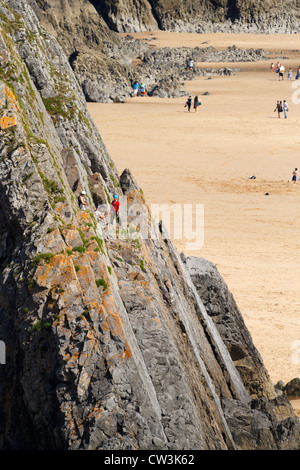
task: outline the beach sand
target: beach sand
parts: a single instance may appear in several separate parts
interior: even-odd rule
[[[286,382],[300,375],[300,216],[300,181],[295,185],[288,182],[295,167],[300,167],[299,143],[300,113],[300,94],[294,86],[299,82],[278,81],[278,75],[270,72],[271,56],[269,61],[234,64],[197,64],[205,67],[225,65],[242,69],[236,75],[227,77],[201,77],[186,83],[184,88],[189,92],[201,96],[202,104],[197,114],[184,108],[185,97],[176,99],[142,98],[130,98],[123,104],[88,103],[88,108],[101,134],[107,148],[120,173],[126,168],[130,169],[144,192],[148,204],[198,204],[204,206],[204,244],[189,251],[184,240],[173,240],[179,251],[187,255],[203,257],[215,263],[238,304],[246,324],[274,383],[280,380]],[[172,46],[205,47],[209,45],[220,49],[232,45],[244,48],[262,48],[273,52],[275,57],[282,52],[291,59],[280,61],[288,68],[300,65],[300,53],[296,52],[299,35],[184,34],[180,33],[151,32],[131,35],[150,40],[151,47]],[[279,119],[274,111],[276,101],[285,99],[289,105],[288,119]],[[249,179],[254,174],[257,179]]]

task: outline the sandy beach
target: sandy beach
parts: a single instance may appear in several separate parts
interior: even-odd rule
[[[255,344],[261,354],[273,382],[281,380],[285,382],[300,376],[300,209],[300,181],[294,184],[288,182],[295,167],[300,168],[299,144],[300,106],[300,88],[294,88],[298,81],[278,81],[278,75],[270,70],[270,62],[280,54],[290,58],[281,60],[286,69],[293,67],[293,79],[300,60],[300,52],[296,51],[300,35],[277,35],[193,34],[152,32],[131,35],[140,38],[145,38],[152,47],[172,46],[205,47],[209,45],[220,49],[234,45],[243,48],[263,48],[273,53],[269,60],[254,63],[224,64],[196,64],[205,67],[221,66],[240,67],[240,72],[233,76],[207,78],[201,77],[186,83],[184,89],[201,97],[202,103],[197,114],[184,108],[186,98],[166,99],[137,97],[120,104],[89,103],[88,108],[120,173],[126,168],[130,169],[144,192],[148,204],[198,204],[204,206],[204,242],[199,249],[186,250],[186,240],[174,240],[179,251],[187,255],[203,257],[215,263],[234,296]],[[278,118],[274,111],[277,100],[285,100],[289,103],[288,119]]]

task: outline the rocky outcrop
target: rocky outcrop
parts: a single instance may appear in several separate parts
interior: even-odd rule
[[[170,31],[203,33],[214,32],[249,32],[284,33],[299,32],[300,10],[297,0],[280,1],[272,0],[221,0],[217,1],[213,0],[171,0],[122,0],[116,2],[112,0],[99,1],[93,0],[93,4],[104,4],[100,10],[106,22],[116,31],[142,31],[146,29],[155,28],[155,23],[161,29]],[[149,12],[145,18],[145,11]]]
[[[137,78],[141,78],[147,86],[147,93],[151,96],[157,96],[167,98],[187,95],[184,89],[184,82],[191,80],[198,76],[234,75],[239,69],[235,68],[221,67],[218,69],[206,67],[211,62],[247,62],[263,60],[267,57],[268,52],[261,49],[255,50],[241,50],[235,46],[231,46],[219,52],[212,47],[201,48],[197,47],[192,49],[187,47],[175,48],[166,47],[155,50],[148,50],[139,56],[142,63],[135,67],[135,73]],[[190,58],[194,60],[194,68],[191,70],[187,68],[187,63]]]
[[[120,32],[131,32],[155,30],[159,29],[158,21],[155,19],[155,15],[150,1],[144,0],[117,0],[119,1],[111,0],[102,1],[100,0],[91,0],[91,2],[100,14],[105,20],[111,29]]]
[[[65,54],[54,38],[43,27],[26,0],[0,0],[0,176],[0,339],[6,348],[6,363],[0,365],[0,449],[174,450],[295,449],[299,447],[299,423],[286,397],[277,396],[238,311],[220,279],[210,280],[217,294],[207,302],[198,277],[200,270],[191,268],[190,261],[180,257],[164,227],[153,220],[138,184],[127,169],[120,177],[86,108],[84,95]],[[121,203],[121,224],[107,218],[108,225],[102,224],[94,214],[95,204],[109,210],[113,193],[118,193]],[[224,308],[233,312],[222,332],[210,316],[215,307],[222,317]],[[77,198],[83,189],[87,192],[85,211],[78,206]]]
[[[224,342],[237,369],[251,395],[258,397],[265,396],[271,398],[275,398],[274,388],[271,384],[267,373],[264,367],[262,360],[253,343],[249,332],[245,326],[242,316],[234,299],[228,288],[214,264],[202,258],[189,257],[185,261],[190,275],[208,314],[216,326],[221,337]],[[255,370],[256,374],[252,375]]]
[[[135,81],[146,83],[146,93],[152,96],[172,98],[187,95],[181,82],[193,79],[195,75],[210,76],[236,73],[236,71],[222,68],[214,69],[203,67],[203,63],[216,62],[238,62],[263,60],[269,52],[260,50],[242,50],[232,46],[223,51],[217,51],[211,47],[197,47],[193,49],[184,47],[175,49],[163,48],[158,50],[150,48],[145,41],[135,39],[128,34],[124,39],[109,28],[119,31],[130,31],[156,29],[161,22],[155,20],[154,16],[163,14],[163,4],[151,5],[145,0],[103,2],[91,1],[50,0],[46,2],[39,0],[28,0],[43,25],[51,35],[55,36],[66,54],[87,101],[94,102],[123,102],[129,98]],[[185,68],[186,57],[192,57],[194,61],[201,64],[201,68],[195,67],[194,73],[188,73]],[[176,16],[177,9],[174,2],[174,10],[167,13]],[[180,5],[180,14],[184,14],[184,6]],[[199,6],[194,5],[195,12]]]
[[[285,385],[283,386],[282,390],[290,397],[297,398],[295,397],[300,397],[300,378],[294,378]]]
[[[128,98],[133,81],[132,72],[130,66],[133,58],[148,48],[144,43],[136,40],[129,36],[124,39],[110,29],[89,0],[69,0],[65,1],[53,0],[46,2],[42,0],[28,0],[41,23],[50,34],[55,37],[63,49],[88,101],[103,102],[121,101]]]

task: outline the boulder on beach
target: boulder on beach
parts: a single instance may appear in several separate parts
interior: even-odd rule
[[[286,394],[291,397],[300,397],[300,378],[295,378],[288,382],[284,388]]]

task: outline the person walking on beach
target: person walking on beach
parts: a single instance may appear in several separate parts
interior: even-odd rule
[[[283,105],[284,117],[287,118],[288,106],[288,104],[285,99],[283,102]]]
[[[274,68],[274,64],[272,61],[270,68],[271,72],[273,72]]]
[[[185,104],[185,107],[188,107],[188,112],[190,112],[191,104],[192,104],[192,100],[191,96],[189,96]]]
[[[194,101],[194,105],[195,113],[198,113],[198,108],[201,103],[198,97],[199,96],[195,96]]]
[[[280,65],[279,70],[279,82],[281,78],[281,81],[285,80],[284,79],[284,75],[285,67],[282,65]]]
[[[282,117],[281,116],[280,114],[283,110],[282,105],[282,101],[277,101],[277,102],[274,112],[278,111],[277,112],[278,114],[278,118]]]
[[[296,167],[295,169],[292,173],[292,177],[291,181],[295,183],[294,184],[296,183],[298,174],[298,170]]]
[[[290,80],[292,79],[292,68],[289,68],[287,79]]]

